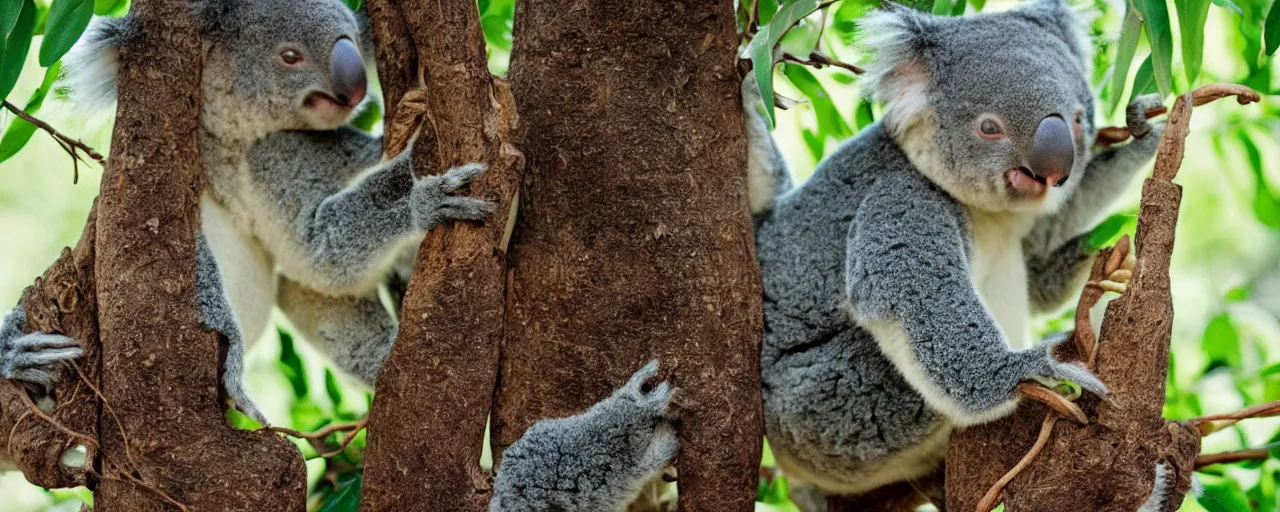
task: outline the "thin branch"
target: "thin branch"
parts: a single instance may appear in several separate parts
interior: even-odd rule
[[[79,140],[63,134],[47,123],[27,113],[15,105],[7,101],[0,101],[5,108],[23,120],[46,132],[75,160],[83,161],[78,152],[82,152],[86,155],[100,164],[105,166],[105,158],[91,147]],[[78,182],[78,165],[76,166],[73,183]]]
[[[1037,439],[1032,447],[1017,464],[996,482],[981,499],[977,507],[977,512],[989,512],[998,504],[1000,495],[1003,491],[1004,487],[1026,468],[1043,449],[1047,445],[1053,429],[1054,423],[1058,420],[1058,415],[1051,411],[1044,419]]]
[[[272,426],[267,429],[271,431],[281,433],[297,438],[307,440],[318,453],[320,457],[327,458],[341,454],[362,430],[367,427],[368,417],[355,422],[332,424],[314,432],[306,433],[284,427]],[[339,444],[339,448],[334,451],[328,451],[325,441],[330,435],[339,432],[346,432]]]
[[[1209,415],[1199,417],[1188,420],[1187,424],[1198,428],[1202,436],[1204,436],[1235,424],[1239,421],[1246,419],[1280,416],[1280,400],[1278,400],[1245,408],[1232,413]]]
[[[1195,467],[1197,470],[1210,465],[1246,461],[1265,460],[1270,457],[1270,450],[1263,448],[1256,448],[1243,450],[1209,454],[1202,454],[1196,457],[1195,462]]]
[[[833,66],[842,68],[857,74],[863,74],[865,71],[858,66],[833,59],[816,51],[811,53],[808,59],[803,59],[789,53],[783,53],[782,58],[783,61],[814,67],[816,69],[821,69],[827,66]]]

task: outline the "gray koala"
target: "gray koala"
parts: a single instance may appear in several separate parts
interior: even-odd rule
[[[1040,0],[1004,12],[941,18],[897,6],[869,15],[863,22],[864,38],[877,55],[864,84],[885,105],[884,116],[826,158],[808,181],[795,189],[758,113],[750,112],[747,123],[753,213],[757,220],[757,251],[763,274],[766,332],[762,355],[762,380],[767,437],[782,470],[826,494],[860,494],[891,483],[925,477],[943,462],[951,429],[991,421],[1014,411],[1016,384],[1029,379],[1052,385],[1070,379],[1094,394],[1105,394],[1107,387],[1083,367],[1055,360],[1050,354],[1054,342],[1030,344],[1029,315],[1057,308],[1080,290],[1092,260],[1084,242],[1111,203],[1155,153],[1162,126],[1148,124],[1142,112],[1160,103],[1156,96],[1141,97],[1127,108],[1133,142],[1092,153],[1094,102],[1089,86],[1090,45],[1078,19],[1063,0]]]
[[[625,385],[583,413],[568,418],[543,420],[530,427],[521,438],[504,451],[490,504],[491,512],[557,511],[564,512],[593,512],[624,511],[648,488],[660,482],[659,477],[678,454],[679,446],[673,422],[678,418],[668,409],[675,390],[666,381],[645,392],[642,386],[658,372],[658,361],[651,361],[631,377]]]
[[[413,178],[408,150],[381,164],[382,139],[343,124],[366,94],[366,67],[360,46],[369,51],[369,38],[354,14],[338,0],[193,0],[190,11],[206,43],[200,147],[207,188],[201,199],[202,226],[198,248],[197,291],[204,325],[225,335],[231,343],[222,382],[237,407],[261,423],[267,422],[241,385],[245,340],[256,340],[268,325],[272,304],[278,305],[307,339],[329,355],[340,368],[371,385],[396,335],[397,321],[378,298],[378,285],[393,275],[393,267],[415,249],[426,230],[453,220],[482,221],[493,211],[490,203],[454,194],[485,169],[476,163],[452,169],[440,176]],[[93,109],[114,104],[118,50],[139,36],[134,18],[97,18],[67,58],[65,82],[77,104]],[[50,364],[80,355],[73,341],[48,334],[0,337],[0,376],[48,385]],[[9,315],[8,329],[21,333],[23,316],[20,310]]]

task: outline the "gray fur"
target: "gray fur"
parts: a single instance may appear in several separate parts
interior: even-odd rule
[[[239,382],[245,341],[255,341],[265,328],[266,316],[260,313],[277,295],[275,279],[246,279],[242,277],[277,272],[288,285],[278,296],[290,298],[289,316],[314,320],[300,322],[309,340],[321,346],[339,365],[371,384],[395,335],[395,315],[370,305],[379,284],[392,275],[393,265],[408,258],[426,230],[453,220],[480,221],[493,211],[489,202],[453,195],[484,169],[470,164],[437,176],[413,178],[408,151],[381,164],[381,139],[342,124],[349,111],[316,99],[318,94],[334,97],[329,58],[334,43],[343,37],[364,46],[362,54],[370,56],[370,34],[365,14],[355,15],[338,0],[199,0],[191,2],[191,14],[205,41],[202,118],[199,141],[206,182],[204,211],[219,213],[216,227],[208,214],[203,228],[213,249],[201,253],[216,279],[203,279],[200,294],[209,325],[226,334],[231,344],[224,378],[228,393],[247,412],[256,412]],[[74,101],[89,108],[103,108],[114,102],[118,48],[140,38],[135,22],[128,16],[119,19],[97,18],[70,55],[64,81]],[[285,66],[278,57],[286,47],[302,54],[302,64]],[[320,308],[325,314],[303,311],[307,306]],[[334,327],[339,318],[356,324]]]
[[[195,284],[201,323],[204,328],[217,332],[226,338],[227,351],[223,365],[222,385],[232,403],[243,413],[263,425],[270,425],[267,420],[248,393],[243,381],[244,363],[246,344],[234,312],[228,299],[217,262],[202,232],[197,237],[195,274]]]
[[[1092,393],[1105,394],[1106,386],[1081,366],[1059,362],[1049,355],[1054,341],[1015,351],[1003,325],[1010,314],[984,295],[978,268],[993,261],[989,246],[982,255],[976,216],[1002,219],[1010,229],[985,232],[1009,237],[1026,269],[1024,302],[1041,311],[1077,292],[1081,271],[1088,268],[1082,241],[1106,208],[1153,155],[1161,128],[1130,116],[1137,141],[1092,155],[1094,102],[1085,76],[1091,58],[1078,19],[1061,0],[1040,0],[1006,12],[950,18],[895,8],[868,16],[863,29],[878,58],[869,69],[866,86],[886,104],[885,115],[823,161],[811,179],[794,190],[750,202],[773,205],[760,216],[755,240],[763,275],[766,331],[761,360],[766,432],[783,470],[827,493],[858,494],[890,483],[927,476],[942,462],[951,427],[994,420],[1012,411],[1018,382],[1073,380]],[[1019,195],[1006,178],[1007,170],[1024,166],[1039,121],[1056,114],[1072,124],[1076,155],[1068,181],[1037,199]],[[998,118],[1007,136],[999,140],[982,139],[975,130],[982,115]],[[751,136],[756,167],[768,149]],[[1130,108],[1141,109],[1153,100],[1145,97]]]
[[[543,420],[530,427],[520,439],[505,450],[495,482],[489,509],[494,512],[556,511],[565,512],[593,512],[624,511],[645,485],[659,476],[678,454],[679,446],[673,423],[676,419],[669,406],[675,390],[665,381],[646,393],[641,387],[657,373],[658,361],[651,361],[639,371],[621,388],[583,413],[568,418]]]
[[[7,314],[0,325],[0,378],[26,382],[41,386],[46,393],[50,392],[56,375],[56,366],[63,361],[69,361],[80,357],[83,353],[79,344],[71,338],[60,334],[46,333],[25,333],[26,314],[20,304]]]

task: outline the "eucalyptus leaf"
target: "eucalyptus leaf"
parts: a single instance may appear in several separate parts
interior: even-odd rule
[[[1127,13],[1122,23],[1121,34],[1112,77],[1110,85],[1110,101],[1106,112],[1109,114],[1115,112],[1123,95],[1130,67],[1141,36],[1142,22],[1136,11],[1131,7],[1126,7]]]
[[[816,10],[818,4],[818,0],[792,0],[783,5],[770,19],[768,23],[762,25],[749,44],[747,50],[753,65],[753,70],[765,107],[765,117],[771,127],[777,122],[773,102],[767,100],[773,97],[772,73],[774,49],[790,27]],[[763,16],[763,5],[771,2],[767,0],[761,0],[762,18]]]
[[[14,27],[23,8],[24,0],[0,0],[0,39],[3,39]]]
[[[1175,7],[1178,15],[1181,37],[1182,54],[1188,85],[1193,86],[1201,68],[1203,55],[1205,26],[1211,0],[1175,0]]]
[[[358,512],[362,487],[362,476],[357,474],[342,487],[328,498],[318,512]]]
[[[934,0],[932,9],[932,13],[936,15],[944,15],[942,16],[950,15],[952,8],[952,2],[949,0]]]
[[[1264,30],[1265,44],[1265,54],[1269,56],[1273,55],[1280,46],[1280,1],[1273,1],[1265,22]]]
[[[35,133],[36,127],[24,120],[15,117],[0,138],[0,162],[4,162],[21,150]],[[38,112],[59,74],[61,69],[60,60],[47,70],[41,86],[33,92],[23,110],[30,115]]]
[[[1238,5],[1231,0],[1212,0],[1212,4],[1222,8],[1225,8],[1234,11],[1238,15],[1242,14],[1243,12],[1239,5]]]
[[[1255,217],[1266,226],[1273,229],[1280,229],[1280,200],[1270,190],[1265,173],[1261,152],[1247,132],[1241,130],[1238,135],[1238,139],[1245,151],[1250,168],[1255,180],[1254,194],[1252,206]]]
[[[1172,92],[1172,67],[1173,44],[1170,20],[1166,3],[1162,0],[1135,0],[1135,6],[1144,20],[1145,33],[1150,44],[1155,82],[1162,96],[1169,96]]]
[[[1129,102],[1134,101],[1137,97],[1157,91],[1153,70],[1152,58],[1149,55],[1141,64],[1135,76],[1133,87],[1130,95]]]
[[[90,0],[53,0],[49,10],[45,36],[42,42],[39,54],[39,62],[41,66],[48,67],[58,60],[69,51],[82,34],[89,23],[94,11],[94,2]]]
[[[36,6],[32,0],[26,0],[21,3],[20,12],[7,38],[0,39],[0,99],[5,99],[15,86],[24,65],[32,40],[32,34],[35,22]]]
[[[1085,243],[1084,250],[1088,253],[1094,253],[1106,247],[1112,246],[1125,234],[1133,234],[1137,224],[1137,216],[1133,214],[1126,214],[1122,213],[1110,216],[1091,231]]]
[[[282,371],[291,385],[295,398],[302,399],[308,397],[308,385],[305,368],[301,359],[296,350],[293,336],[285,330],[278,330],[281,349],[279,360],[280,366]]]
[[[1211,319],[1206,326],[1201,342],[1201,349],[1209,359],[1211,365],[1220,365],[1235,368],[1240,368],[1242,364],[1242,353],[1240,347],[1240,337],[1228,313],[1220,313]]]
[[[818,135],[822,137],[834,137],[838,139],[850,136],[853,132],[837,109],[833,100],[825,88],[820,84],[815,76],[804,66],[792,64],[784,64],[783,69],[784,75],[805,95],[813,107],[818,127]]]

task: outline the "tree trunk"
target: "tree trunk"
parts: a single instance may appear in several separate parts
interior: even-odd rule
[[[91,484],[86,468],[62,465],[62,456],[68,450],[80,446],[85,449],[85,460],[92,462],[98,454],[98,424],[100,402],[94,391],[99,382],[101,354],[98,332],[97,299],[94,275],[94,267],[97,214],[94,205],[74,250],[64,248],[62,254],[36,282],[25,289],[20,302],[26,313],[26,332],[60,333],[79,341],[84,351],[82,358],[62,367],[54,392],[58,407],[48,414],[64,429],[59,429],[32,411],[34,405],[21,385],[11,381],[0,386],[0,431],[8,434],[0,439],[29,482],[45,488],[62,488]]]
[[[141,27],[139,40],[122,49],[119,68],[119,101],[110,161],[103,178],[99,205],[96,265],[102,349],[101,473],[105,476],[95,495],[95,509],[101,512],[162,510],[185,507],[192,510],[304,510],[307,474],[297,448],[272,433],[237,430],[227,423],[219,378],[226,349],[218,335],[200,328],[194,287],[195,239],[199,224],[198,203],[202,179],[196,140],[201,96],[202,42],[190,20],[184,0],[135,0],[132,7]]]
[[[491,484],[479,466],[484,432],[495,387],[504,316],[505,268],[504,235],[523,165],[522,155],[506,142],[509,121],[515,122],[512,102],[500,116],[495,93],[486,64],[487,56],[476,4],[473,0],[403,0],[396,2],[416,48],[428,91],[426,120],[413,149],[415,175],[435,174],[468,162],[486,162],[491,168],[471,186],[472,194],[495,202],[499,206],[485,225],[460,225],[436,227],[421,245],[403,305],[399,335],[377,383],[372,409],[361,510],[372,511],[429,510],[445,506],[451,510],[487,510]]]
[[[738,42],[732,1],[610,0],[567,3],[553,0],[523,0],[517,3],[511,76],[516,102],[522,106],[520,141],[529,161],[510,258],[507,331],[493,432],[493,452],[498,455],[539,418],[571,416],[606,396],[649,359],[657,357],[682,394],[677,402],[682,414],[679,484],[681,506],[688,510],[752,510],[756,490],[761,447],[762,418],[758,351],[762,334],[761,287],[746,199],[745,147],[736,60]]]

